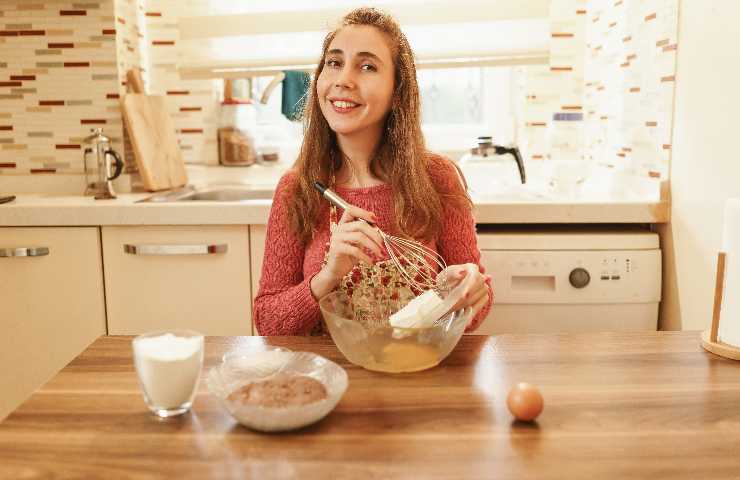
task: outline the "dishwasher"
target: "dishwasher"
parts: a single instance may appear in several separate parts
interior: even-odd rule
[[[558,228],[506,229],[482,227],[478,232],[478,245],[481,251],[481,263],[492,277],[494,306],[474,334],[591,332],[598,331],[656,331],[658,324],[658,310],[661,297],[662,264],[658,234],[645,229],[616,229],[594,228],[574,229]]]

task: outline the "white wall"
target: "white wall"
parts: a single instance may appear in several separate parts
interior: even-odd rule
[[[736,23],[740,17],[740,2],[736,0],[682,0],[680,7],[679,40],[671,170],[672,222],[662,229],[665,267],[664,303],[661,321],[661,329],[703,330],[710,327],[716,267],[716,255],[721,246],[723,208],[726,198],[740,197],[740,123],[737,118],[740,113],[740,54],[737,48],[739,36]]]

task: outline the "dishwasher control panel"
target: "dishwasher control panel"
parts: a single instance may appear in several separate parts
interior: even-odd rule
[[[481,261],[492,278],[497,302],[514,303],[600,303],[623,302],[652,302],[660,300],[661,286],[661,259],[660,250],[651,250],[599,251],[577,250],[483,250]]]

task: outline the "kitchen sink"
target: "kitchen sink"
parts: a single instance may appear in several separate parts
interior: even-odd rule
[[[247,200],[264,199],[272,199],[273,194],[273,190],[259,190],[235,188],[223,188],[219,189],[196,191],[189,195],[180,198],[176,201],[210,201],[235,202]]]
[[[188,186],[181,188],[158,193],[138,201],[135,203],[156,203],[189,202],[204,201],[209,202],[239,202],[251,200],[268,200],[272,199],[274,193],[274,189],[262,188],[257,188],[242,186],[222,186],[196,187]]]

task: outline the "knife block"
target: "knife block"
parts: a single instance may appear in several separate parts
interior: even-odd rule
[[[711,328],[702,333],[702,347],[712,353],[733,360],[740,360],[740,348],[735,346],[724,343],[718,340],[718,334],[723,295],[725,284],[725,274],[726,252],[718,252],[717,271],[712,322]],[[740,321],[739,317],[736,321]]]

